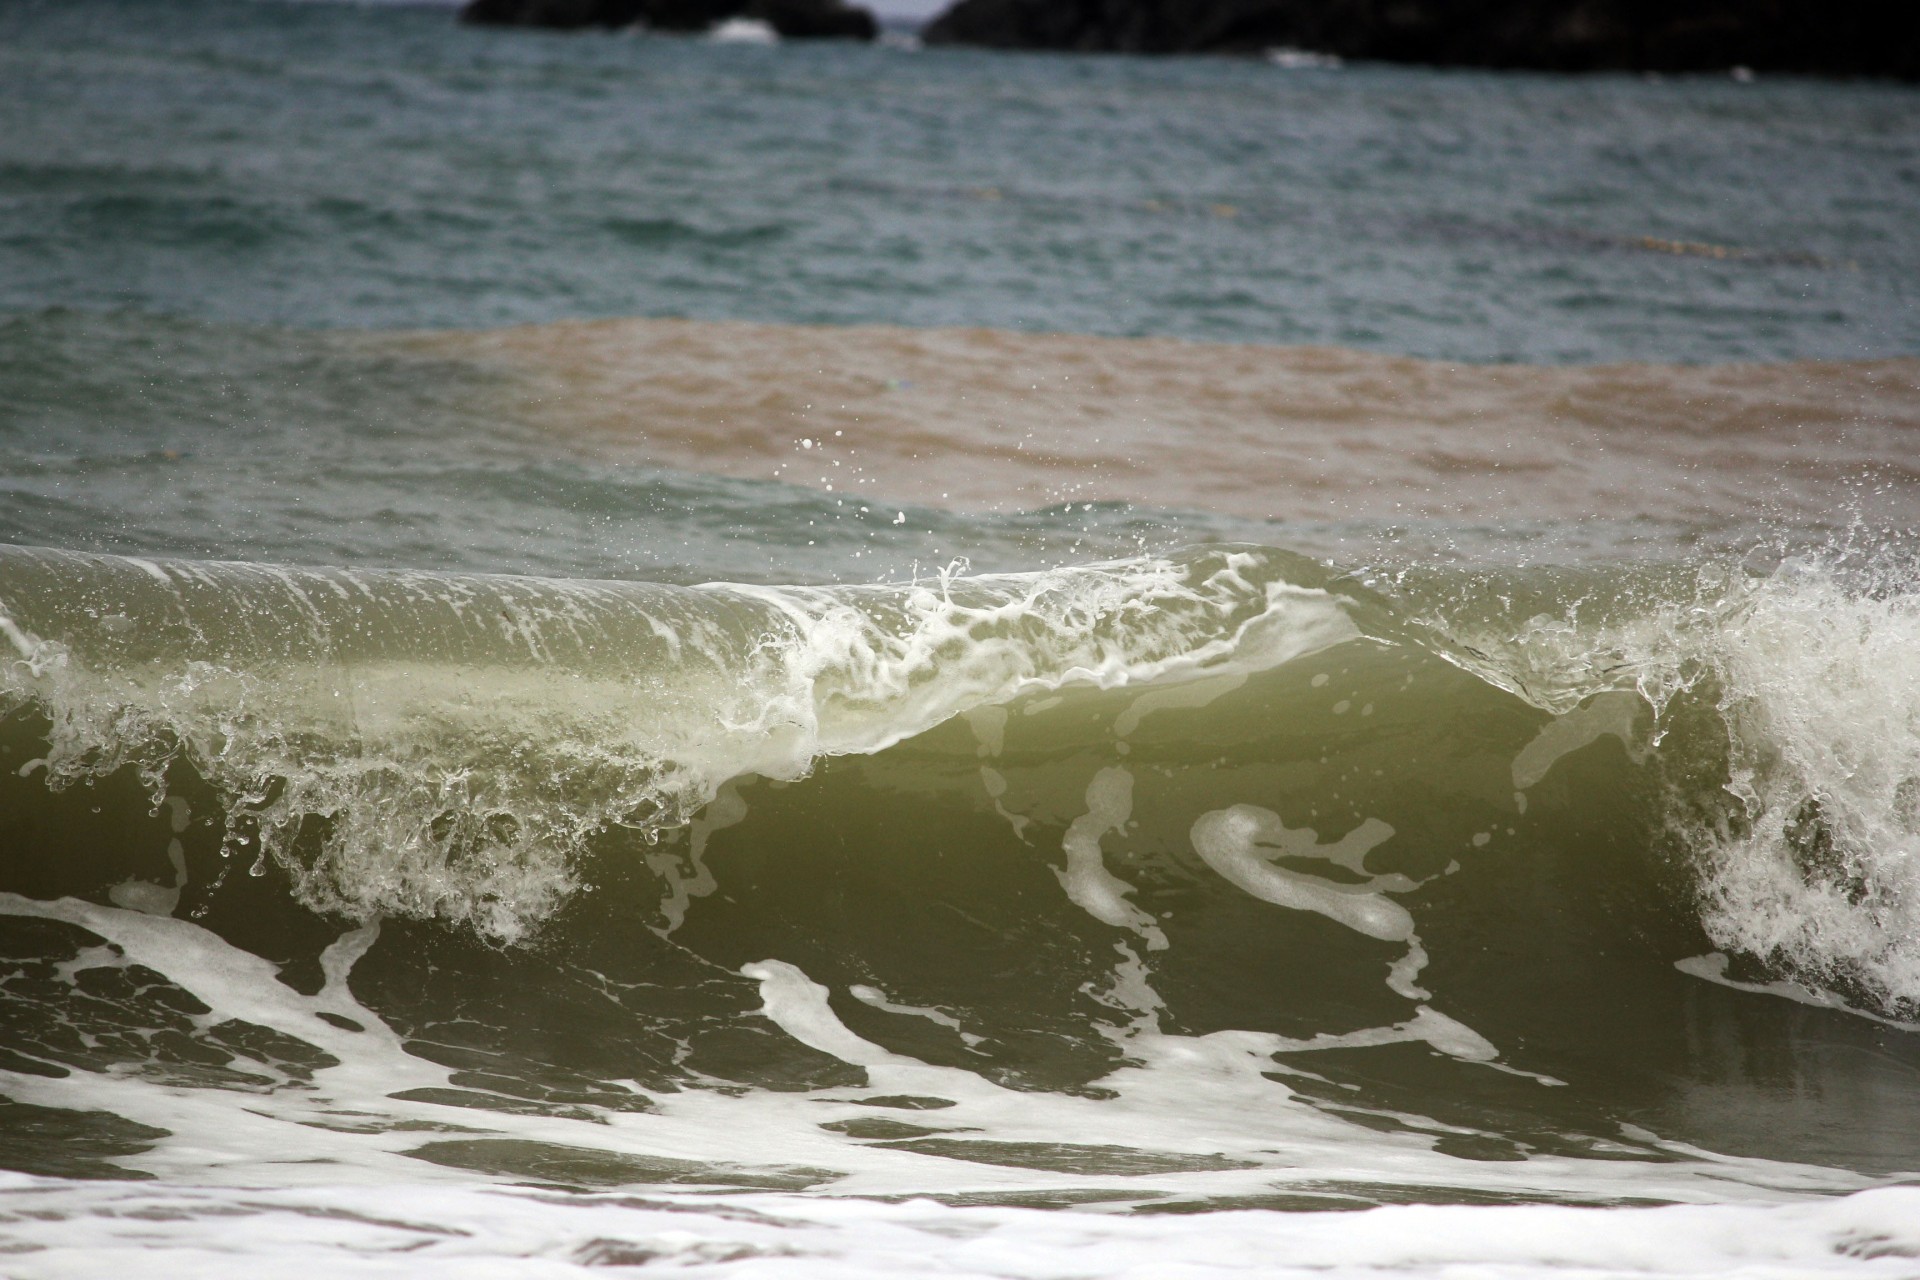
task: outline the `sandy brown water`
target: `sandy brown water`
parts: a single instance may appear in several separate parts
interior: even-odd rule
[[[1712,365],[1619,364],[1577,367],[1456,364],[1327,347],[1281,347],[959,329],[812,326],[626,319],[385,337],[408,349],[507,373],[515,402],[496,406],[574,443],[680,468],[820,486],[855,497],[984,511],[1020,510],[1069,501],[1123,501],[1262,519],[1431,518],[1462,520],[1649,517],[1707,526],[1765,516],[1823,524],[1853,513],[1877,522],[1920,518],[1920,358]]]

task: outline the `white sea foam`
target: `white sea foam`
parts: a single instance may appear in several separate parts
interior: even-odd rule
[[[1920,1020],[1920,593],[1906,564],[1847,571],[1833,560],[1810,557],[1788,561],[1766,575],[1731,574],[1712,565],[1660,595],[1582,613],[1581,601],[1511,626],[1463,611],[1425,618],[1443,656],[1557,715],[1512,763],[1520,800],[1564,755],[1611,735],[1638,761],[1662,741],[1677,711],[1709,699],[1725,728],[1725,790],[1734,810],[1724,820],[1677,808],[1674,833],[1693,861],[1703,923],[1717,946],[1764,960],[1778,972],[1899,1019]]]
[[[1920,593],[1872,594],[1845,591],[1815,565],[1790,563],[1754,600],[1735,626],[1727,628],[1715,657],[1735,755],[1730,789],[1744,809],[1745,823],[1714,834],[1704,866],[1705,923],[1716,944],[1776,961],[1790,972],[1879,999],[1885,1011],[1920,1020]]]
[[[725,20],[713,29],[708,38],[716,42],[723,43],[772,46],[779,43],[780,38],[772,26],[762,20],[736,17]]]
[[[1861,1190],[1869,1180],[1841,1171],[1714,1155],[1644,1137],[1627,1140],[1605,1161],[1535,1154],[1514,1162],[1461,1161],[1434,1147],[1444,1137],[1472,1132],[1409,1114],[1388,1133],[1361,1126],[1295,1095],[1276,1071],[1274,1055],[1334,1046],[1242,1030],[1183,1036],[1158,1030],[1149,1016],[1118,1035],[1126,1057],[1091,1096],[1010,1089],[971,1071],[919,1061],[860,1037],[834,1014],[829,989],[789,962],[770,957],[745,969],[759,983],[766,1018],[796,1040],[864,1070],[867,1084],[799,1093],[694,1088],[654,1096],[651,1111],[605,1110],[590,1116],[479,1111],[433,1100],[452,1084],[450,1070],[413,1054],[348,990],[347,975],[373,938],[368,928],[345,934],[326,955],[324,989],[305,997],[274,979],[272,966],[191,923],[69,900],[47,903],[5,896],[0,912],[80,924],[124,951],[122,961],[160,971],[209,1008],[194,1021],[208,1027],[238,1019],[300,1039],[337,1059],[290,1088],[185,1089],[135,1070],[76,1071],[59,1078],[0,1071],[7,1095],[22,1103],[114,1114],[170,1132],[149,1151],[117,1158],[126,1167],[162,1175],[175,1187],[466,1184],[489,1174],[433,1162],[433,1141],[513,1143],[640,1166],[614,1182],[657,1183],[646,1162],[678,1162],[673,1181],[739,1185],[736,1179],[784,1175],[828,1196],[1090,1197],[1122,1203],[1206,1203],[1224,1197],[1364,1197],[1369,1187],[1417,1188],[1428,1198],[1459,1193],[1606,1202],[1649,1197],[1684,1202],[1776,1201],[1789,1196]],[[867,1103],[904,1094],[944,1100],[943,1110],[911,1113],[936,1146],[863,1141],[835,1127],[885,1114]],[[1354,1045],[1420,1040],[1467,1060],[1487,1061],[1492,1047],[1455,1021],[1424,1010],[1402,1026],[1359,1034]]]
[[[1644,1208],[1400,1206],[1345,1213],[1222,1212],[1204,1215],[1143,1216],[776,1196],[560,1195],[527,1190],[419,1185],[297,1187],[265,1190],[59,1183],[0,1174],[0,1206],[15,1253],[6,1268],[18,1280],[91,1280],[102,1275],[252,1280],[263,1274],[370,1277],[570,1277],[624,1267],[733,1280],[882,1280],[936,1274],[958,1280],[1259,1276],[1272,1278],[1626,1276],[1785,1280],[1789,1277],[1910,1277],[1920,1256],[1920,1189],[1892,1188],[1797,1204]]]
[[[307,997],[274,980],[272,966],[188,922],[70,900],[46,903],[4,896],[0,912],[80,924],[120,950],[118,961],[161,971],[208,1007],[198,1025],[240,1019],[298,1037],[335,1058],[296,1087],[246,1090],[182,1089],[131,1071],[78,1071],[59,1079],[0,1072],[9,1095],[28,1104],[106,1111],[172,1132],[121,1164],[162,1176],[164,1183],[74,1183],[0,1174],[0,1236],[8,1275],[27,1280],[103,1275],[536,1276],[642,1264],[713,1277],[951,1276],[1340,1275],[1573,1274],[1906,1276],[1920,1250],[1920,1191],[1867,1191],[1868,1180],[1838,1171],[1710,1155],[1630,1131],[1606,1161],[1538,1155],[1492,1164],[1453,1159],[1435,1143],[1474,1132],[1415,1116],[1384,1113],[1392,1132],[1361,1126],[1293,1095],[1274,1054],[1418,1041],[1469,1061],[1490,1061],[1495,1048],[1461,1024],[1424,1006],[1404,1025],[1299,1043],[1261,1032],[1163,1033],[1150,1015],[1117,1034],[1127,1059],[1089,1096],[1011,1090],[970,1071],[923,1062],[863,1039],[837,1017],[826,986],[777,957],[749,965],[769,1021],[796,1040],[864,1071],[866,1083],[804,1093],[692,1089],[656,1097],[654,1110],[583,1117],[469,1111],[428,1100],[451,1082],[449,1070],[412,1054],[348,989],[349,972],[375,939],[373,926],[345,933],[323,956],[324,987]],[[432,1153],[450,1125],[457,1143],[635,1164],[635,1184],[662,1161],[715,1188],[695,1196],[650,1185],[638,1194],[551,1194],[503,1185],[527,1175],[443,1165]],[[1042,1203],[1356,1205],[1381,1185],[1439,1200],[1506,1196],[1611,1203],[1667,1199],[1687,1207],[1655,1210],[1428,1206],[1333,1214],[1246,1212],[1141,1216],[983,1207],[1027,1198]],[[920,1143],[862,1141],[850,1129],[902,1094],[946,1104],[912,1113]],[[776,1196],[722,1192],[732,1178],[783,1174],[818,1183],[811,1193]],[[875,1010],[965,1028],[963,1019],[854,986],[848,994]]]

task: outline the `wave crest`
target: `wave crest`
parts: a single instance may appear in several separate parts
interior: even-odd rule
[[[163,561],[9,547],[0,552],[0,627],[17,655],[0,676],[5,706],[37,705],[51,720],[47,755],[35,763],[56,787],[134,767],[158,804],[172,763],[182,760],[217,790],[227,813],[227,856],[249,850],[288,869],[306,905],[362,918],[385,912],[463,921],[504,942],[521,937],[575,887],[573,865],[594,832],[625,825],[650,836],[685,823],[732,777],[800,778],[821,755],[877,751],[971,708],[1073,683],[1106,687],[1268,667],[1359,634],[1338,600],[1322,588],[1289,582],[1311,564],[1282,553],[1240,548],[1025,574],[847,588],[701,587]]]

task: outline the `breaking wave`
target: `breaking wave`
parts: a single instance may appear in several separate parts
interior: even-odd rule
[[[1512,788],[1461,853],[1479,854],[1560,759],[1607,736],[1619,742],[1661,811],[1649,839],[1679,866],[1705,934],[1765,982],[1797,983],[1889,1017],[1912,1018],[1920,997],[1920,598],[1895,576],[1802,557],[1761,573],[1725,567],[1523,576],[1346,574],[1271,548],[1235,547],[1027,574],[832,588],[699,587],[146,560],[20,548],[0,551],[0,626],[13,652],[0,679],[15,723],[44,721],[45,747],[19,769],[57,789],[131,770],[158,807],[172,771],[190,770],[219,797],[223,860],[284,871],[307,907],[363,920],[386,914],[463,922],[502,942],[524,938],[584,884],[585,850],[602,833],[626,830],[660,869],[659,846],[741,807],[730,782],[803,779],[824,757],[882,754],[950,722],[967,726],[983,764],[975,803],[1004,815],[1017,838],[1050,819],[1009,809],[1008,737],[1087,758],[1086,778],[1065,788],[1086,813],[1062,815],[1060,878],[1069,899],[1108,924],[1153,940],[1160,934],[1101,859],[1100,837],[1133,824],[1139,759],[1126,753],[1147,718],[1178,725],[1158,767],[1196,776],[1254,769],[1211,758],[1221,742],[1259,736],[1236,722],[1249,680],[1281,690],[1311,654],[1352,654],[1346,689],[1292,709],[1295,736],[1337,743],[1378,707],[1445,719],[1504,713],[1528,728],[1507,761]],[[1415,850],[1381,816],[1349,809],[1349,834],[1330,848],[1287,827],[1256,784],[1238,802],[1191,814],[1184,849],[1242,890],[1386,939],[1413,934],[1398,895],[1426,880],[1369,869],[1369,850],[1443,866],[1457,851]],[[1404,665],[1427,671],[1436,658],[1476,679],[1422,699]],[[691,868],[662,889],[682,912]],[[1474,806],[1422,778],[1442,809]],[[1297,796],[1309,810],[1340,807],[1309,789]],[[1395,769],[1431,767],[1404,753]]]

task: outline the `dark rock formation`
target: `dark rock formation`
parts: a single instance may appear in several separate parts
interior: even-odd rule
[[[612,29],[641,24],[656,30],[688,32],[705,31],[728,19],[740,17],[764,20],[783,38],[849,38],[871,41],[877,34],[877,22],[869,10],[838,0],[467,0],[459,16],[466,23],[573,29],[593,27]]]
[[[1755,70],[1920,77],[1920,5],[1911,0],[959,0],[922,32],[926,44],[962,44],[1000,48],[1152,53],[1248,53],[1287,47],[1357,59],[1480,67],[1558,70]]]
[[[573,29],[594,26],[613,28],[628,26],[640,20],[645,0],[469,0],[460,11],[460,21],[477,24],[532,26],[562,29]]]
[[[833,0],[829,3],[818,0],[756,0],[746,9],[746,15],[767,21],[782,38],[847,38],[870,41],[876,38],[879,26],[870,10]]]

